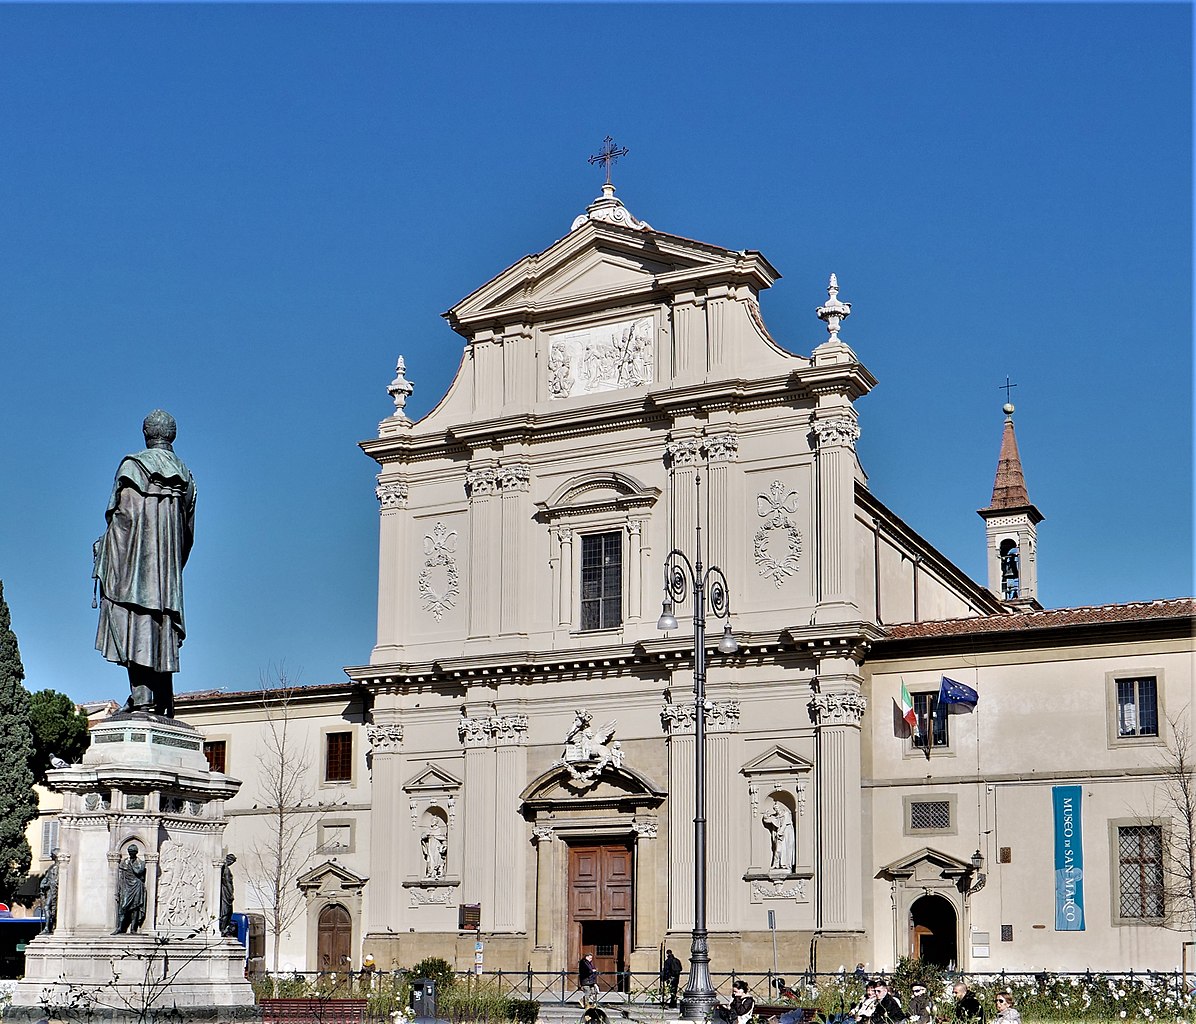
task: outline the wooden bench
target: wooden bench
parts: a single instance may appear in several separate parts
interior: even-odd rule
[[[306,997],[302,998],[265,998],[260,1001],[263,1024],[351,1024],[364,1024],[368,1000],[361,998],[330,998]]]

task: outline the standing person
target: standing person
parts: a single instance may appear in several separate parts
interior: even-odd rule
[[[1020,1024],[1022,1019],[1019,1012],[1014,1006],[1014,1000],[1010,990],[1001,990],[996,996],[997,1015],[995,1020],[1007,1024]]]
[[[594,964],[592,953],[586,953],[579,962],[578,977],[578,985],[582,992],[582,1006],[596,1006],[599,998],[598,979],[598,972]]]
[[[173,674],[179,670],[179,649],[185,637],[182,574],[193,544],[196,488],[190,471],[171,448],[178,429],[172,416],[161,410],[153,410],[142,423],[146,449],[123,458],[119,465],[105,515],[108,527],[93,547],[94,561],[93,575],[98,590],[100,611],[96,647],[107,660],[127,667],[131,692],[124,710],[173,716]]]
[[[954,1016],[956,1020],[969,1021],[979,1020],[983,1018],[983,1013],[981,1005],[976,997],[970,990],[966,982],[961,980],[954,983],[953,992],[955,1000]]]
[[[682,963],[674,954],[672,950],[668,948],[661,971],[662,995],[667,993],[669,1007],[674,1009],[677,1005],[677,994],[682,968]]]
[[[727,1024],[748,1024],[754,1011],[754,1000],[749,994],[747,983],[741,980],[736,980],[732,986],[732,998],[729,1004],[716,1004],[716,1011],[719,1018]]]
[[[873,985],[877,1000],[876,1009],[871,1018],[872,1022],[894,1022],[903,1021],[906,1015],[899,1000],[889,991],[887,980],[883,979],[874,980]]]

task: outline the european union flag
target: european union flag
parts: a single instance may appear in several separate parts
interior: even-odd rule
[[[963,705],[974,707],[978,702],[978,694],[973,688],[942,675],[938,701],[939,706],[954,705]]]

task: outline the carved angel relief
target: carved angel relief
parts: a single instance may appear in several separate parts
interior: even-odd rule
[[[548,355],[548,391],[552,398],[563,398],[648,385],[654,381],[654,322],[652,317],[642,317],[635,320],[593,327],[564,334],[552,340]]]
[[[800,532],[790,517],[796,514],[798,503],[797,491],[787,491],[782,481],[776,480],[771,485],[768,493],[757,495],[758,514],[764,521],[755,534],[753,540],[754,558],[761,576],[772,580],[778,590],[788,578],[797,572],[803,539]]]
[[[452,609],[459,594],[459,573],[455,555],[458,531],[449,531],[443,522],[438,521],[430,534],[424,536],[425,563],[417,582],[418,590],[425,609],[432,613],[436,621],[440,621],[446,611]]]

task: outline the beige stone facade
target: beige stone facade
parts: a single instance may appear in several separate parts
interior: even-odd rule
[[[508,268],[445,314],[465,342],[461,366],[445,398],[418,423],[405,417],[406,366],[391,386],[397,410],[362,447],[379,463],[380,545],[377,646],[344,685],[304,688],[289,706],[316,800],[300,886],[304,906],[282,941],[283,964],[312,970],[371,952],[381,966],[443,954],[463,969],[474,963],[475,934],[458,928],[462,914],[478,913],[485,969],[569,969],[588,948],[622,969],[656,971],[662,941],[685,956],[693,910],[694,703],[692,595],[676,607],[679,630],[657,630],[668,551],[697,555],[725,570],[737,653],[717,652],[723,619],[708,622],[709,923],[714,970],[771,967],[770,911],[775,913],[784,968],[890,965],[928,933],[909,918],[924,891],[950,906],[954,961],[966,967],[1079,964],[1100,967],[1170,965],[1176,940],[1160,927],[1111,919],[1108,887],[1089,876],[1089,929],[1064,952],[1053,932],[1049,786],[1080,775],[1097,790],[1084,809],[1090,872],[1108,869],[1110,825],[1150,799],[1152,742],[1124,744],[1108,731],[1109,679],[1154,671],[1167,707],[1178,709],[1192,693],[1190,630],[1133,619],[1111,643],[1101,629],[1024,625],[997,593],[973,582],[874,497],[856,455],[857,402],[876,382],[840,335],[849,310],[832,275],[822,343],[778,342],[761,319],[760,296],[779,276],[765,257],[657,232],[631,215],[608,187],[560,241]],[[246,782],[230,809],[229,843],[245,872],[238,902],[253,911],[252,850],[267,822],[260,786],[262,694],[179,698],[179,713],[224,747],[228,772]],[[901,684],[933,691],[944,672],[982,693],[975,712],[950,715],[950,739],[925,753],[896,727]],[[906,828],[910,801],[930,792],[948,806],[944,828]],[[1005,631],[935,635],[917,629],[944,621],[1009,622]],[[986,886],[968,858],[981,849]],[[932,922],[946,942],[946,909]],[[992,935],[984,957],[976,934]]]

